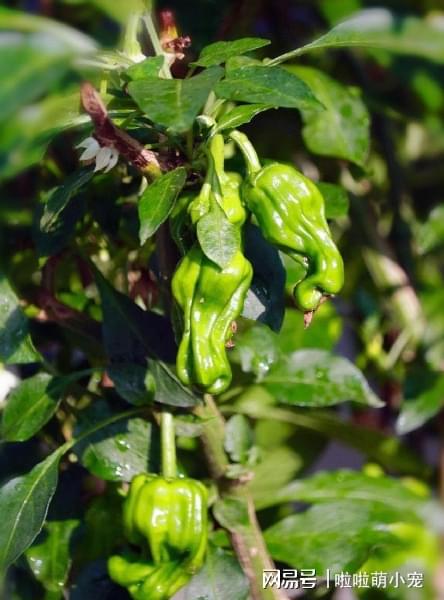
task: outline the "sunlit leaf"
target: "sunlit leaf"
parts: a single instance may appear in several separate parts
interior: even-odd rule
[[[41,530],[47,513],[48,507],[57,486],[59,461],[65,450],[63,446],[35,466],[29,473],[10,480],[0,488],[0,513],[9,517],[1,520],[0,527],[0,574],[28,548]]]
[[[272,42],[268,40],[259,38],[243,38],[233,41],[224,41],[216,42],[207,46],[202,50],[198,59],[194,64],[203,67],[208,67],[214,65],[218,65],[224,62],[231,57],[243,54],[268,45]]]
[[[9,364],[17,364],[37,362],[41,359],[40,355],[35,349],[29,334],[28,324],[28,320],[20,307],[18,299],[7,280],[0,272],[0,361]]]
[[[150,79],[133,81],[129,83],[128,90],[142,111],[154,122],[178,133],[186,131],[193,125],[194,120],[207,99],[210,92],[218,80],[222,77],[223,71],[220,67],[214,66],[189,79]]]

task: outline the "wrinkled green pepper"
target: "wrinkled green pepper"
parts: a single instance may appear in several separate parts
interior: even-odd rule
[[[132,480],[129,492],[124,502],[123,515],[125,534],[129,542],[140,547],[143,553],[142,557],[127,552],[124,556],[112,556],[108,562],[108,570],[111,577],[115,582],[127,588],[134,600],[168,600],[178,590],[187,583],[191,576],[200,569],[204,561],[208,534],[207,510],[208,496],[206,488],[201,482],[186,478],[166,478],[152,474],[139,474]]]
[[[315,184],[291,166],[275,163],[262,167],[252,149],[246,146],[245,136],[236,131],[235,141],[239,142],[246,158],[249,172],[248,177],[241,187],[241,195],[248,208],[255,216],[266,239],[304,266],[306,273],[304,279],[298,282],[294,290],[295,299],[299,308],[307,312],[316,310],[325,296],[335,295],[341,290],[344,280],[343,260],[332,238],[325,216],[324,199]]]
[[[231,381],[231,371],[226,352],[226,346],[232,335],[232,324],[242,312],[244,301],[252,279],[252,266],[239,250],[223,270],[205,256],[197,243],[183,258],[173,277],[172,284],[173,295],[181,313],[182,335],[177,357],[177,371],[182,382],[186,384],[195,384],[204,390],[214,394],[220,393],[228,387]]]
[[[129,554],[125,556],[114,556],[109,559],[108,564],[108,569],[111,579],[123,587],[126,587],[134,600],[168,600],[181,588],[188,583],[190,576],[189,572],[184,571],[180,561],[172,561],[156,565],[138,558]]]
[[[134,478],[124,505],[124,524],[127,539],[130,543],[141,546],[147,546],[154,564],[178,560],[182,561],[183,569],[190,573],[197,571],[202,564],[206,548],[207,538],[207,490],[201,482],[192,479],[180,478],[169,480],[157,475],[141,474]]]

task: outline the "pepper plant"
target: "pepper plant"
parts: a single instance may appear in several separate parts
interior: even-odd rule
[[[0,387],[2,398],[0,464],[0,594],[9,600],[80,598],[283,600],[298,586],[307,597],[330,597],[345,576],[386,572],[388,585],[355,586],[360,598],[435,598],[444,513],[434,493],[437,465],[411,442],[435,439],[438,420],[423,426],[441,410],[443,395],[442,269],[434,253],[443,243],[440,155],[444,152],[442,73],[444,50],[441,16],[426,11],[433,2],[410,7],[416,14],[395,14],[386,7],[366,8],[366,2],[315,2],[309,12],[313,40],[293,34],[295,50],[284,47],[275,32],[264,38],[260,2],[236,26],[235,9],[219,1],[203,33],[204,1],[157,7],[145,1],[62,0],[49,4],[49,17],[9,7],[0,9]],[[208,43],[208,33],[217,19],[243,34]],[[359,467],[347,470],[333,450],[345,446]],[[293,2],[296,20],[302,15],[301,3]],[[416,196],[425,188],[428,198],[419,204]],[[418,164],[425,164],[423,177],[415,175]],[[418,428],[417,438],[400,438]]]

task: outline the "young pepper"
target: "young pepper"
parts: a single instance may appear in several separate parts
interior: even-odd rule
[[[342,258],[333,240],[325,217],[324,200],[316,185],[291,166],[275,163],[262,167],[248,139],[239,132],[232,132],[232,137],[239,145],[246,159],[249,173],[247,179],[241,187],[241,194],[247,206],[255,216],[265,237],[306,268],[306,277],[297,284],[294,290],[295,299],[299,308],[307,313],[316,310],[324,297],[337,294],[343,286],[344,272]]]
[[[172,285],[173,295],[179,309],[183,331],[177,357],[177,369],[179,377],[184,384],[194,383],[210,393],[219,394],[228,387],[231,381],[231,370],[226,353],[226,347],[232,334],[232,324],[241,313],[246,295],[252,280],[252,266],[239,250],[223,270],[205,256],[200,248],[196,243],[182,260],[173,276]]]
[[[142,560],[128,553],[123,556],[114,556],[109,559],[108,564],[108,569],[111,579],[122,586],[127,588],[131,596],[135,600],[166,600],[172,598],[177,591],[182,587],[187,584],[190,578],[190,574],[183,570],[182,564],[178,561],[172,561],[156,565],[147,561]]]
[[[207,490],[201,482],[186,478],[166,479],[158,475],[140,474],[132,480],[129,493],[125,501],[123,514],[126,537],[130,543],[147,548],[155,565],[173,561],[180,561],[183,570],[191,574],[197,571],[202,565],[207,543]]]
[[[133,478],[123,509],[123,519],[126,538],[132,544],[140,547],[142,554],[138,556],[128,551],[122,556],[113,556],[108,561],[108,570],[111,577],[115,582],[127,588],[134,600],[168,600],[200,569],[204,561],[208,534],[207,511],[207,490],[203,484],[193,479],[177,477],[174,420],[173,414],[163,409],[161,416],[162,475],[142,473]]]

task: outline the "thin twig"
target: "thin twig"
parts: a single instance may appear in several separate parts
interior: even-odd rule
[[[211,395],[205,395],[205,404],[197,407],[194,412],[206,421],[202,437],[202,444],[212,477],[217,482],[221,496],[235,496],[247,506],[248,524],[232,528],[230,534],[234,549],[244,572],[249,581],[252,600],[285,600],[286,596],[276,588],[262,588],[263,572],[275,568],[273,562],[268,553],[257,518],[252,498],[244,481],[227,479],[225,476],[229,465],[229,460],[224,448],[224,436],[225,421]]]

